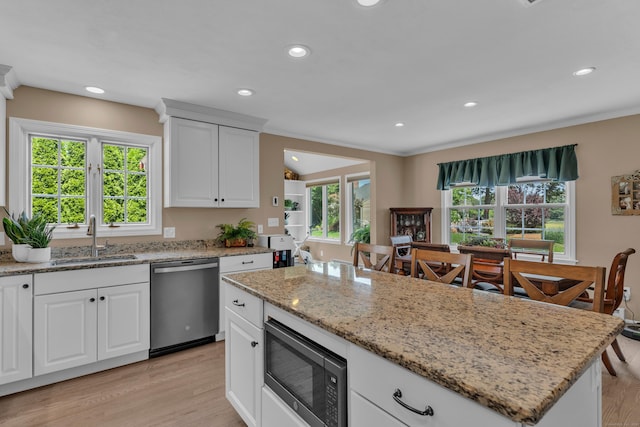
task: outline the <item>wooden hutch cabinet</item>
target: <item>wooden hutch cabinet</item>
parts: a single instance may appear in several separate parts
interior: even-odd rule
[[[427,207],[417,208],[390,208],[390,215],[391,223],[390,236],[403,235],[410,235],[414,241],[431,242],[431,213],[433,208]]]

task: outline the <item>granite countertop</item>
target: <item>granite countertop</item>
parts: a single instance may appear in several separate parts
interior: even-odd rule
[[[337,263],[320,263],[265,271],[232,274],[222,277],[225,281],[301,318],[449,389],[478,402],[517,422],[535,425],[623,329],[623,321],[612,316],[475,290],[434,283],[408,277],[360,269]]]
[[[0,276],[6,276],[68,270],[84,269],[106,267],[174,261],[184,259],[189,259],[246,255],[274,252],[273,250],[265,247],[239,247],[235,248],[209,247],[205,246],[201,247],[172,247],[166,250],[158,250],[158,248],[147,248],[143,247],[129,248],[129,251],[101,255],[95,259],[86,256],[86,250],[80,254],[52,258],[51,262],[41,263],[25,263],[5,260],[0,263]],[[122,258],[131,255],[136,256],[130,260]],[[56,264],[59,260],[65,263]],[[67,262],[75,260],[79,262]]]

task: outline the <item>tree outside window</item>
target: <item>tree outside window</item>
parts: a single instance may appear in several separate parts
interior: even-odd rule
[[[328,183],[330,184],[313,185],[308,188],[309,194],[309,213],[310,237],[338,240],[340,239],[340,187],[339,183]]]

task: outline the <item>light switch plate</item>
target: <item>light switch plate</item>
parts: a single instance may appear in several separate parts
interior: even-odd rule
[[[278,196],[273,196],[272,201],[272,206],[277,207],[279,205],[279,201]]]
[[[258,224],[257,226],[257,230],[258,234],[262,234],[264,232],[263,228],[263,224]]]
[[[0,232],[0,245],[5,245],[5,234],[4,232]]]
[[[175,227],[164,227],[163,232],[163,237],[166,238],[175,238]]]
[[[268,226],[271,227],[278,227],[279,225],[279,218],[275,217],[276,218],[268,218]]]

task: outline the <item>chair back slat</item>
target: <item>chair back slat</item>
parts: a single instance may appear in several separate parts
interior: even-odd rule
[[[617,254],[614,258],[611,265],[608,277],[606,291],[605,290],[604,312],[611,315],[620,305],[624,297],[624,281],[625,273],[628,257],[636,252],[634,248],[629,248]]]
[[[513,295],[515,285],[523,288],[531,299],[567,306],[593,285],[593,311],[602,312],[604,297],[604,287],[605,269],[601,267],[594,267],[553,264],[538,262],[516,260],[505,258],[505,270],[504,291],[505,295]],[[564,290],[552,295],[547,294],[533,282],[536,275],[540,277],[553,277],[571,280],[571,285]]]
[[[523,239],[513,238],[509,240],[509,249],[511,252],[513,259],[517,259],[518,254],[536,255],[541,257],[541,261],[545,261],[551,263],[553,262],[553,256],[554,252],[553,249],[555,241],[551,240],[529,239]]]
[[[414,248],[412,251],[411,270],[411,277],[421,277],[425,279],[442,283],[452,284],[457,277],[461,277],[463,287],[472,287],[471,282],[471,275],[472,255],[466,254],[458,254],[447,252],[426,250]]]
[[[391,246],[376,245],[358,242],[354,246],[354,253],[353,266],[358,267],[362,261],[362,265],[366,268],[379,271],[394,272],[395,254],[395,248]]]

